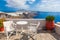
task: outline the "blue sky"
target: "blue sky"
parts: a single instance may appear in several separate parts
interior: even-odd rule
[[[60,0],[0,0],[0,11],[5,11],[6,12],[10,11],[9,12],[14,11],[21,10],[19,9],[24,9],[31,10],[38,11],[51,12],[60,12]]]

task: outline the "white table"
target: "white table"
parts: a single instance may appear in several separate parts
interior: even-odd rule
[[[15,23],[18,25],[25,25],[29,23],[26,21],[19,21]],[[25,31],[24,30],[22,26],[21,28],[21,32]],[[17,30],[18,30],[18,29],[17,28]]]
[[[29,23],[26,21],[19,21],[15,23],[18,25],[25,25]],[[21,30],[23,28],[22,26]]]
[[[26,35],[28,36],[28,39],[31,38],[34,40],[34,39],[29,33],[25,33],[25,29],[24,31],[23,27],[21,27],[21,33],[23,36]],[[26,21],[19,21],[15,23],[19,25],[25,25],[29,23]],[[17,30],[18,30],[18,29],[17,28]],[[27,31],[28,31],[28,30],[27,29]]]
[[[26,21],[19,21],[15,23],[18,23],[16,24],[23,25],[28,24],[28,22]]]

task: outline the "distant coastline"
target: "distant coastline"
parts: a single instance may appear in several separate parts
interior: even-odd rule
[[[32,17],[35,19],[45,19],[47,17],[45,16],[51,15],[55,16],[55,22],[59,22],[60,20],[60,12],[45,12],[35,11],[28,11],[26,12],[31,12],[31,14],[34,12],[38,15]],[[4,12],[9,14],[10,13],[12,14],[13,13],[17,13],[15,12],[6,12]],[[22,11],[17,11],[20,12],[24,12],[26,10],[20,10]],[[22,17],[21,15],[20,17]]]

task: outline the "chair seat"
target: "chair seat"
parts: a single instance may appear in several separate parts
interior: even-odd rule
[[[12,28],[7,28],[6,31],[8,32],[16,30],[14,28],[10,29]]]
[[[28,34],[30,34],[35,35],[37,32],[37,28],[34,26],[29,26],[28,30]]]
[[[29,30],[32,31],[36,31],[38,29],[34,26],[29,26]]]

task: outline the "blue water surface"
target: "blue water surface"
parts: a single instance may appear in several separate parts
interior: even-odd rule
[[[47,15],[48,17],[50,15],[55,17],[55,21],[54,19],[55,22],[60,22],[60,12],[37,12],[37,16],[34,16],[35,19],[45,19]]]

